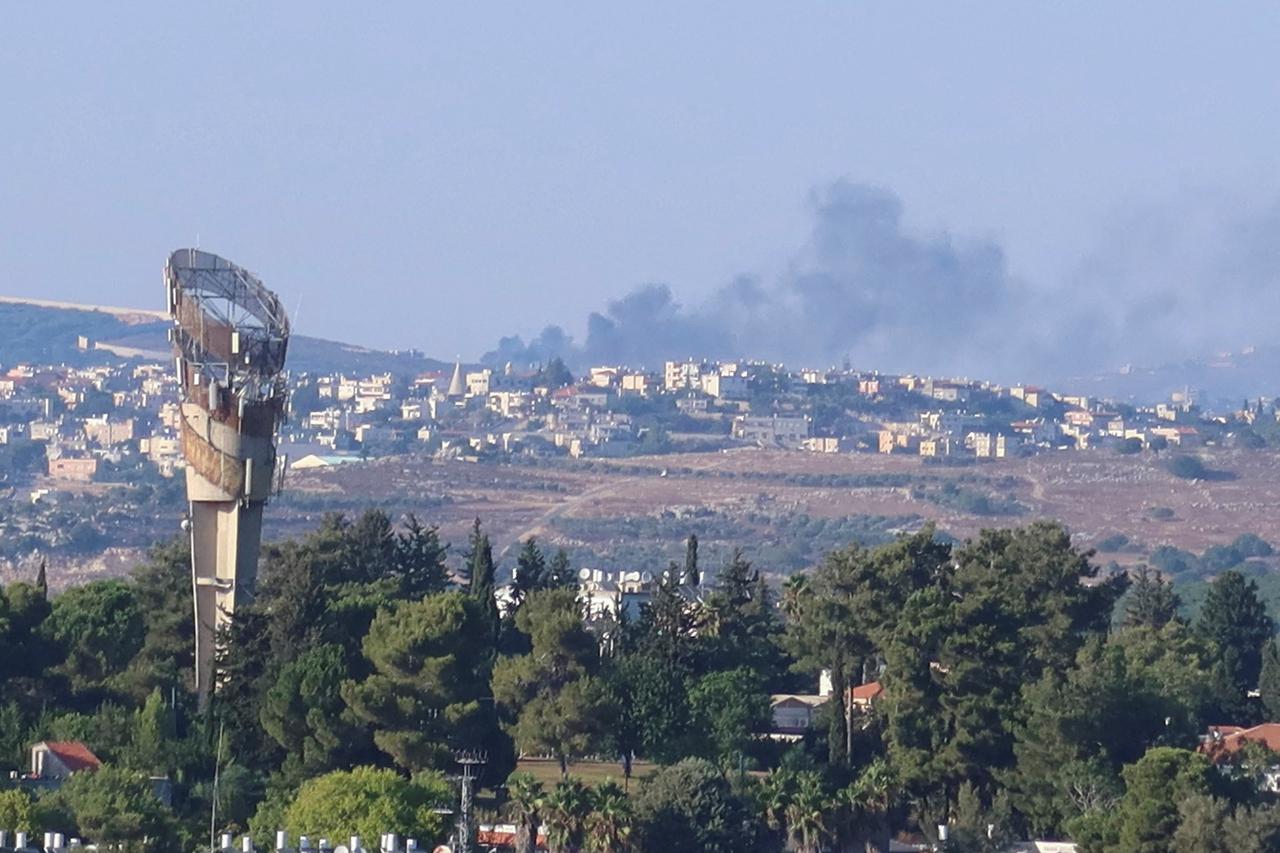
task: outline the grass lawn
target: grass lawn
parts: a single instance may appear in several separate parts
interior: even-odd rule
[[[621,785],[623,781],[621,764],[617,762],[579,762],[569,764],[569,776],[587,785],[594,787],[606,781],[611,780]],[[529,773],[544,784],[549,789],[555,786],[560,780],[560,770],[558,762],[553,760],[521,759],[518,763],[516,772]],[[651,773],[657,767],[652,763],[636,761],[632,767],[632,780],[634,781]]]

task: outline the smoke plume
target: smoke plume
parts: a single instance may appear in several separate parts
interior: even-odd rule
[[[510,336],[484,357],[487,362],[541,362],[558,355],[573,365],[602,364],[656,365],[673,357],[756,358],[823,367],[847,359],[857,367],[945,375],[979,376],[1006,381],[1043,381],[1134,361],[1148,362],[1199,355],[1212,349],[1273,340],[1276,309],[1280,309],[1280,205],[1245,211],[1227,204],[1178,204],[1171,215],[1153,209],[1132,211],[1111,227],[1101,244],[1061,286],[1032,288],[1010,273],[1003,249],[993,241],[960,239],[948,233],[915,234],[904,225],[901,200],[887,189],[840,179],[810,195],[812,225],[809,237],[774,281],[743,274],[697,305],[681,305],[666,284],[645,284],[589,316],[585,341],[576,344],[559,326],[550,326],[529,342]]]

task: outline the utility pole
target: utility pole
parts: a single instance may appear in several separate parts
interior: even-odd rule
[[[463,751],[455,754],[455,761],[463,768],[460,780],[460,801],[459,816],[456,824],[454,853],[473,853],[476,833],[473,804],[474,791],[473,787],[482,767],[487,763],[487,753],[480,751]]]

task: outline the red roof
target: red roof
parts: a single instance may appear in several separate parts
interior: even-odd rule
[[[1271,750],[1280,752],[1280,723],[1265,723],[1246,729],[1234,726],[1219,726],[1211,727],[1209,737],[1201,743],[1200,750],[1215,760],[1221,760],[1241,750],[1249,742],[1259,743]]]
[[[850,688],[849,693],[851,699],[855,701],[870,702],[879,697],[883,692],[883,688],[879,681],[876,681]]]
[[[47,741],[43,744],[51,753],[55,754],[71,773],[83,770],[94,770],[99,768],[103,762],[84,744],[76,741],[60,742],[51,742]]]

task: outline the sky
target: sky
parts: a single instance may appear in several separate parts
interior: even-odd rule
[[[256,271],[287,303],[302,334],[474,359],[511,334],[527,342],[557,323],[581,353],[606,357],[632,352],[655,334],[639,320],[625,329],[630,297],[666,290],[652,321],[715,338],[709,346],[818,360],[847,355],[887,368],[968,371],[1018,359],[1059,367],[1073,358],[1103,366],[1276,341],[1280,259],[1280,8],[1272,3],[1095,2],[691,3],[687,4],[160,3],[0,5],[0,294],[162,308],[161,267],[170,249],[197,244]]]

